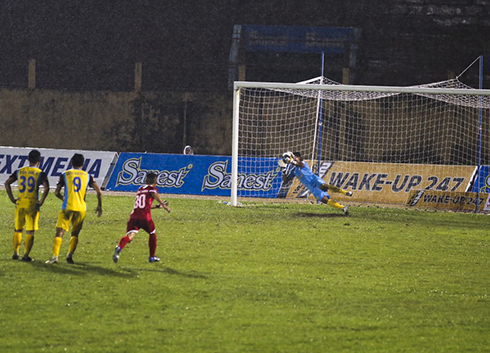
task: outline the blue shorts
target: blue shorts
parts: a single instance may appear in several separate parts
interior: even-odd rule
[[[323,183],[319,181],[316,181],[312,183],[306,183],[304,184],[319,202],[320,201],[325,197],[329,200],[330,198],[329,193],[320,189],[320,186],[324,184],[324,181]]]
[[[322,189],[316,188],[315,189],[311,191],[315,198],[319,201],[321,201],[325,196],[329,201],[330,197],[329,194],[325,191],[320,190]]]

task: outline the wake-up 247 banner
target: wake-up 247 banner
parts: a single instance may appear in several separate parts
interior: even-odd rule
[[[85,164],[83,169],[93,176],[98,185],[103,186],[106,178],[110,171],[111,165],[116,157],[116,152],[109,152],[77,150],[49,149],[35,148],[40,151],[42,159],[39,168],[47,173],[51,188],[55,187],[61,174],[70,167],[70,160],[75,153],[80,153],[84,155],[85,159]],[[28,154],[34,148],[5,147],[0,147],[0,183],[3,184],[13,172],[22,167],[29,165],[28,158]]]
[[[478,204],[478,211],[490,211],[490,194],[486,193],[439,191],[434,190],[411,190],[406,204],[411,207],[426,207],[440,209],[445,209],[459,211],[475,211]]]
[[[476,170],[476,166],[455,166],[402,164],[351,162],[323,162],[320,168],[320,176],[328,183],[354,192],[354,196],[348,200],[371,203],[382,203],[405,204],[411,190],[429,190],[459,192],[467,192]],[[309,196],[305,189],[295,180],[288,192],[288,196],[297,198]],[[347,200],[344,195],[335,194],[334,198],[340,200]]]
[[[231,190],[231,157],[223,156],[177,155],[168,154],[122,153],[119,157],[108,183],[105,189],[117,191],[136,191],[138,187],[144,184],[146,176],[150,171],[158,175],[157,185],[161,193],[224,196],[230,196]],[[277,166],[277,159],[271,159],[269,163],[263,163],[263,157],[260,164],[265,166],[251,174],[239,174],[238,187],[238,194],[255,197],[276,197],[281,183],[280,168],[270,166]]]

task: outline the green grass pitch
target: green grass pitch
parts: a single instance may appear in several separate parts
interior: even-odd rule
[[[112,262],[113,249],[123,234],[133,202],[133,196],[104,196],[104,213],[100,219],[95,216],[95,195],[88,194],[89,211],[72,266],[64,261],[69,237],[65,235],[59,264],[44,264],[50,258],[57,214],[62,203],[51,194],[42,209],[40,226],[31,255],[37,260],[30,264],[12,260],[13,207],[3,189],[0,193],[0,352],[10,352],[354,352],[477,352],[490,351],[490,216],[482,215],[370,207],[351,207],[351,216],[345,217],[337,210],[320,205],[250,202],[238,209],[210,200],[169,198],[172,214],[159,209],[153,211],[158,233],[158,254],[162,262],[148,264],[148,236],[140,233],[123,251],[118,265]]]

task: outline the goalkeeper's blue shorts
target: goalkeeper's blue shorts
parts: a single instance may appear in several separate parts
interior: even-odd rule
[[[325,196],[329,201],[330,197],[329,194],[325,191],[320,190],[319,188],[315,188],[314,190],[310,190],[314,196],[318,201],[321,201]]]
[[[324,184],[318,181],[311,183],[304,183],[304,186],[313,194],[316,199],[316,200],[321,201],[325,196],[329,201],[330,197],[328,193],[328,192],[322,190],[321,191],[320,186]]]

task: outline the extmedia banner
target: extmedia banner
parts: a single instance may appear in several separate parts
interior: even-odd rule
[[[10,175],[18,169],[29,165],[28,159],[28,155],[31,150],[36,149],[40,151],[41,155],[41,161],[39,168],[45,172],[48,176],[50,187],[55,187],[62,173],[71,167],[70,160],[75,153],[80,153],[84,155],[85,159],[85,164],[83,169],[93,176],[99,186],[104,186],[105,178],[109,174],[113,161],[118,156],[116,152],[54,149],[33,148],[11,147],[0,147],[0,181],[3,185]]]

